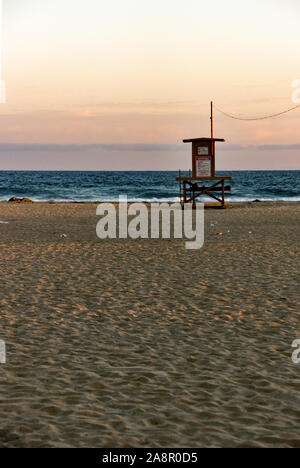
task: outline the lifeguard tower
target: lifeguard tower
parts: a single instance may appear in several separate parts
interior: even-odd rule
[[[180,170],[179,177],[175,180],[179,181],[180,187],[180,201],[183,207],[187,203],[191,203],[196,207],[196,200],[205,195],[213,199],[214,203],[206,203],[205,206],[210,206],[222,208],[226,208],[225,201],[225,193],[231,190],[231,186],[225,185],[227,181],[233,180],[231,176],[216,176],[216,171],[215,150],[216,142],[225,142],[225,139],[213,138],[213,108],[211,104],[211,138],[195,138],[183,140],[183,143],[192,143],[192,169],[187,177],[182,177]]]

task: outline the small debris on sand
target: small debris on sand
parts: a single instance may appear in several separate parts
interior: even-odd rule
[[[14,203],[33,203],[33,201],[31,199],[27,198],[21,198],[13,197],[7,202]]]

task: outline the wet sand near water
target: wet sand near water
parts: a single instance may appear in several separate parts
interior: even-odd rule
[[[300,203],[238,203],[226,210],[205,210],[205,244],[201,250],[186,251],[183,240],[99,240],[96,236],[96,204],[56,203],[12,204],[0,202],[0,221],[9,223],[0,225],[0,267],[1,283],[0,306],[0,338],[7,342],[7,364],[0,364],[0,447],[300,447],[300,366],[292,363],[292,342],[300,336]]]

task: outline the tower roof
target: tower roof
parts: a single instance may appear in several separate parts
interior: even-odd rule
[[[183,143],[204,142],[212,142],[210,141],[217,142],[225,142],[225,139],[213,138],[208,138],[203,137],[199,138],[185,139],[184,138]]]

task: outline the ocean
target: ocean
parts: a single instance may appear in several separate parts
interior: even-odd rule
[[[117,201],[120,195],[127,195],[129,201],[179,201],[179,187],[176,181],[178,171],[141,171],[137,172],[131,171],[126,172],[80,171],[0,171],[0,200],[5,201],[14,196],[19,197],[27,197],[35,201],[47,201],[51,200],[60,201]],[[232,176],[232,192],[227,195],[227,201],[252,201],[258,199],[262,201],[300,201],[300,171],[223,171],[216,174]]]

